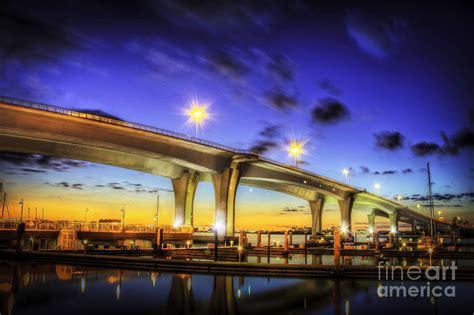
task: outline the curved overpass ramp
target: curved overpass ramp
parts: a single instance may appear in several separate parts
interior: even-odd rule
[[[193,202],[196,189],[199,181],[212,181],[215,193],[216,225],[221,236],[233,236],[235,217],[235,199],[238,183],[250,186],[282,192],[308,201],[312,212],[313,234],[321,229],[322,212],[327,197],[337,200],[341,214],[341,227],[351,230],[351,214],[354,207],[367,209],[390,216],[395,225],[398,220],[428,222],[428,218],[395,202],[335,180],[294,167],[260,157],[250,151],[236,149],[223,145],[152,127],[75,111],[64,108],[6,97],[0,97],[0,151],[42,154],[117,166],[165,177],[172,180],[175,197],[175,225],[192,225]]]

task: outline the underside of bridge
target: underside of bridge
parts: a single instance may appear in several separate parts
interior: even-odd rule
[[[221,237],[233,236],[235,228],[235,204],[236,192],[239,184],[271,190],[294,196],[308,201],[312,216],[312,234],[320,233],[322,225],[322,213],[328,197],[337,200],[341,216],[340,226],[349,232],[352,228],[351,216],[353,207],[367,209],[369,227],[373,227],[375,215],[389,216],[393,230],[397,230],[398,219],[407,222],[426,222],[427,218],[394,202],[334,180],[293,167],[266,160],[252,154],[196,142],[163,132],[158,133],[123,122],[95,116],[91,118],[37,109],[0,102],[0,151],[5,151],[40,154],[87,161],[130,169],[168,178],[172,181],[175,198],[175,226],[193,226],[193,205],[197,186],[200,181],[212,181],[215,194],[215,223]]]

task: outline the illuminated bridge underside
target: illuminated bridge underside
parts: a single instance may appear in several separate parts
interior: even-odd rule
[[[252,153],[200,142],[182,135],[176,136],[131,127],[125,122],[75,112],[71,115],[71,111],[49,106],[41,109],[19,106],[17,100],[4,98],[0,104],[0,151],[8,151],[49,155],[110,165],[144,172],[172,179],[175,196],[175,225],[192,225],[192,219],[194,195],[199,181],[212,181],[215,190],[216,204],[216,223],[222,226],[221,235],[233,236],[235,217],[235,199],[238,183],[288,194],[308,201],[312,211],[313,234],[321,229],[322,213],[326,199],[330,198],[338,202],[341,212],[341,225],[350,230],[352,208],[365,209],[370,213],[392,216],[395,227],[399,219],[409,223],[414,220],[425,223],[429,222],[428,218],[395,202],[348,185],[304,170],[264,159]]]

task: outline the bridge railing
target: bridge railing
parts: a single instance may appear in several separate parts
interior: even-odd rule
[[[189,136],[171,131],[163,129],[117,119],[110,118],[83,112],[79,110],[72,110],[56,106],[35,102],[10,97],[0,96],[0,102],[12,105],[36,109],[71,116],[122,126],[154,133],[171,137],[187,141],[204,145],[238,154],[251,154],[256,155],[256,153],[250,150],[237,149],[214,142]]]
[[[76,232],[114,232],[119,233],[125,231],[125,232],[146,233],[155,233],[157,226],[150,224],[151,225],[139,224],[128,224],[122,225],[121,223],[111,222],[113,223],[94,222],[94,221],[86,223],[82,221],[60,221],[38,220],[24,220],[26,230],[35,231],[33,230],[44,231],[58,231],[64,228],[69,227],[73,228]],[[163,228],[165,233],[192,233],[193,231],[192,227],[176,227],[169,225],[161,225],[158,227]],[[20,221],[16,219],[0,219],[0,229],[7,230],[16,230]]]

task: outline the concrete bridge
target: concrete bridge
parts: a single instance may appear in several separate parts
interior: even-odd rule
[[[38,103],[0,96],[0,151],[7,151],[48,155],[116,166],[144,172],[171,179],[175,198],[174,226],[193,226],[193,206],[196,189],[200,181],[212,181],[215,194],[215,223],[222,238],[234,235],[236,190],[239,184],[271,190],[291,195],[308,201],[312,215],[312,233],[320,232],[324,205],[329,201],[336,201],[339,206],[341,220],[340,225],[344,230],[351,231],[351,215],[354,208],[367,211],[369,227],[373,228],[376,216],[390,217],[391,231],[398,231],[398,222],[404,222],[424,228],[429,227],[429,218],[396,202],[329,178],[298,168],[263,158],[250,151],[236,149],[215,143],[156,128]],[[438,227],[447,229],[448,225],[437,221]]]

